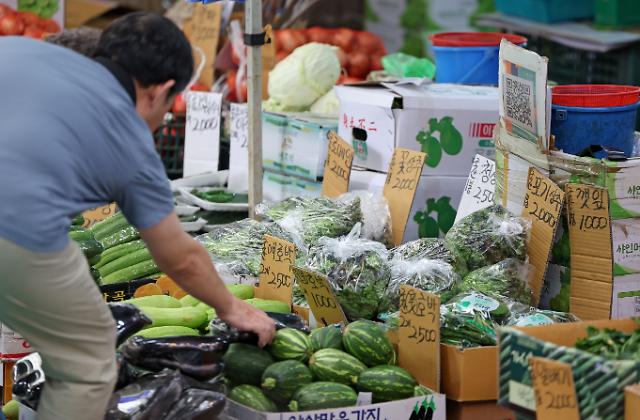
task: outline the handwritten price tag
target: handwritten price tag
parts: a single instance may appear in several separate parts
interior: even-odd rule
[[[334,198],[348,191],[349,182],[354,153],[354,149],[334,132],[329,132],[328,156],[325,164],[322,191],[323,195],[330,198]]]
[[[608,319],[611,312],[613,263],[609,206],[609,197],[607,189],[581,184],[567,184],[565,188],[568,206],[568,220],[571,249],[571,286],[570,311],[585,320],[598,319]]]
[[[219,155],[220,118],[222,95],[218,93],[192,91],[186,94],[187,105],[184,162],[184,175],[188,176],[217,170]]]
[[[527,190],[525,194],[522,216],[532,221],[531,235],[528,246],[529,263],[536,268],[531,286],[533,292],[534,306],[538,304],[553,242],[564,203],[565,193],[552,181],[534,168],[530,166],[528,174]]]
[[[575,387],[571,367],[569,364],[538,357],[531,356],[529,361],[533,386],[536,398],[536,418],[542,420],[580,420]]]
[[[407,370],[422,384],[436,391],[440,389],[440,299],[437,295],[404,285],[400,285],[400,321],[398,335],[399,365]]]
[[[347,324],[347,319],[330,286],[326,277],[316,272],[294,266],[292,267],[296,281],[303,290],[308,303],[315,318],[318,323],[323,326],[339,323]]]
[[[214,63],[216,56],[220,30],[222,4],[194,4],[193,14],[189,20],[184,23],[184,31],[191,44],[202,49],[205,56],[205,65],[199,81],[203,84],[210,88],[213,84],[214,72]],[[199,64],[201,59],[199,54],[196,54],[196,69]]]
[[[230,147],[228,187],[230,191],[240,193],[246,193],[248,189],[248,106],[244,104],[230,103],[230,110],[231,120],[230,127]]]
[[[82,215],[84,219],[83,227],[88,228],[92,226],[96,223],[105,219],[113,215],[117,212],[117,205],[114,203],[108,205],[102,206],[91,210],[85,211]]]
[[[404,236],[406,225],[418,185],[426,157],[426,153],[400,148],[396,148],[392,157],[388,174],[385,183],[383,194],[389,203],[392,225],[393,242],[397,245],[401,244]]]
[[[296,256],[296,248],[294,244],[269,235],[265,235],[262,253],[262,259],[259,277],[259,285],[256,289],[256,297],[263,299],[277,300],[287,303],[290,307],[292,303],[293,275],[291,268],[295,262]]]
[[[470,214],[490,206],[494,203],[495,187],[495,162],[480,155],[476,155],[473,161],[471,169],[467,180],[457,212],[455,223]]]

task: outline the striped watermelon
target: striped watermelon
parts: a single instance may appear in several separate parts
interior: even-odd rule
[[[326,381],[340,383],[347,385],[355,385],[358,377],[366,368],[364,364],[354,357],[340,350],[334,349],[322,349],[313,354],[309,362],[309,367],[315,378],[321,381]]]
[[[411,374],[404,369],[396,366],[386,365],[381,365],[366,370],[358,377],[357,388],[360,392],[371,392],[373,395],[373,402],[376,403],[409,398],[414,396],[415,390],[417,383]]]
[[[384,330],[377,323],[367,320],[360,320],[350,323],[345,329],[343,335],[343,345],[346,351],[357,358],[368,366],[374,366],[395,363],[395,353],[393,347]]]
[[[314,352],[323,349],[331,348],[341,350],[343,349],[342,342],[342,333],[339,326],[328,326],[316,329],[311,332],[310,337],[312,348]]]
[[[241,385],[234,388],[229,392],[228,397],[231,400],[258,411],[265,412],[277,412],[278,409],[275,403],[266,397],[260,388],[250,385]]]
[[[278,360],[296,360],[306,364],[312,354],[311,343],[309,337],[304,333],[298,330],[291,328],[283,328],[285,329],[278,330],[274,339],[268,349],[272,356]]]
[[[232,343],[223,358],[225,375],[234,385],[247,384],[260,386],[262,376],[267,367],[274,363],[272,356],[266,351],[256,346],[242,343]]]
[[[297,411],[316,410],[355,406],[357,399],[357,394],[352,388],[346,385],[329,382],[316,382],[304,386],[297,391],[289,405],[290,411]]]
[[[288,360],[277,362],[268,367],[265,371],[262,377],[262,389],[265,394],[274,401],[281,404],[285,404],[290,401],[294,393],[301,387],[312,382],[312,375],[309,369],[303,363],[293,360]]]

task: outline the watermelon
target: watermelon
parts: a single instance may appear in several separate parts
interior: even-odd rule
[[[268,367],[265,371],[262,377],[262,389],[265,394],[274,401],[281,404],[285,404],[290,401],[294,393],[302,386],[312,382],[312,375],[308,367],[302,363],[295,360],[284,360],[286,361],[277,362]]]
[[[380,325],[372,321],[366,320],[360,320],[350,323],[345,329],[343,335],[343,345],[346,351],[370,367],[379,365],[392,364],[395,360],[395,353],[392,345],[385,332]]]
[[[418,385],[416,381],[410,373],[400,367],[388,365],[382,365],[365,370],[359,377],[357,383],[357,389],[361,392],[372,392],[374,403],[405,399],[414,396],[416,386]]]
[[[433,395],[433,391],[430,389],[422,385],[418,384],[418,385],[414,387],[414,396],[416,397]]]
[[[289,405],[290,411],[297,411],[316,410],[355,406],[357,399],[357,394],[352,388],[346,385],[329,382],[316,382],[304,386],[297,391]]]
[[[231,400],[258,411],[265,412],[277,412],[278,409],[275,403],[265,396],[261,389],[255,386],[249,385],[241,385],[234,388],[229,392],[228,397]]]
[[[285,329],[278,330],[274,339],[268,349],[272,356],[278,360],[296,360],[305,363],[308,361],[312,353],[310,338],[304,333],[298,330],[291,328],[283,328]]]
[[[232,343],[223,358],[225,375],[235,385],[246,384],[260,386],[263,374],[267,367],[274,363],[274,360],[268,352],[258,347],[252,345],[241,343]]]
[[[334,349],[322,349],[313,354],[309,362],[309,367],[315,378],[321,381],[326,381],[339,383],[347,385],[356,385],[358,377],[367,367],[360,361],[354,357],[340,350]]]
[[[313,352],[323,349],[331,348],[341,350],[343,349],[342,342],[342,332],[338,326],[328,326],[316,329],[311,332],[310,337]]]

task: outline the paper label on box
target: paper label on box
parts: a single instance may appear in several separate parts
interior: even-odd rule
[[[525,385],[519,382],[511,380],[509,383],[509,402],[516,405],[530,410],[535,411],[536,407],[536,403],[535,394],[533,389],[530,385]]]
[[[546,420],[580,420],[575,385],[573,379],[572,369],[570,364],[538,357],[531,357],[529,361],[531,368],[531,374],[536,400],[536,415],[537,419]]]
[[[187,105],[184,160],[184,177],[218,170],[220,139],[220,116],[222,95],[218,93],[192,91],[186,94]]]
[[[296,248],[294,244],[290,242],[265,234],[262,252],[262,258],[259,277],[259,284],[256,290],[256,297],[261,299],[276,300],[284,302],[291,306],[293,285],[293,275],[291,267],[295,262],[296,256]]]
[[[479,311],[484,312],[490,312],[498,308],[500,304],[497,300],[487,296],[473,292],[458,301],[456,304],[460,311],[467,313],[474,313]]]
[[[222,4],[219,3],[215,4],[192,4],[193,12],[190,18],[184,22],[184,33],[192,45],[201,49],[205,57],[205,61],[204,68],[200,76],[199,82],[210,88],[213,84],[214,79],[214,64],[217,52],[221,21]],[[201,64],[201,55],[195,52],[195,67]]]
[[[471,169],[464,189],[455,220],[455,224],[461,219],[479,210],[489,207],[494,204],[495,184],[495,162],[480,155],[476,155],[473,161]]]
[[[95,208],[91,210],[85,211],[82,215],[84,219],[83,227],[88,228],[92,226],[98,222],[104,220],[109,217],[115,214],[118,209],[116,203],[112,203],[107,205]]]
[[[389,204],[392,224],[392,230],[393,240],[396,245],[401,245],[409,215],[411,209],[422,171],[426,154],[421,152],[412,151],[407,149],[396,148],[393,155],[388,173],[385,182],[383,193]]]
[[[419,383],[437,391],[440,389],[440,299],[437,295],[405,285],[400,285],[400,315],[398,334],[399,340],[398,347],[399,353],[398,357],[399,365],[407,370],[417,379]]]
[[[614,270],[614,275],[618,276],[640,272],[640,225],[636,219],[624,219],[622,220],[613,220],[612,225],[613,256],[615,265]]]
[[[349,182],[354,153],[354,149],[341,138],[333,131],[329,133],[329,144],[327,158],[324,171],[323,186],[322,194],[330,198],[334,198],[348,192]]]
[[[606,189],[580,184],[566,184],[566,189],[568,209],[568,220],[571,249],[571,288],[570,311],[583,320],[600,319],[608,319],[611,314],[612,288],[612,273],[613,269],[612,254],[611,228],[609,210],[609,197]]]
[[[347,319],[342,309],[335,296],[326,276],[316,272],[302,268],[293,266],[292,267],[296,282],[302,288],[306,298],[314,317],[321,326],[325,326],[338,323],[347,324]]]
[[[564,203],[564,192],[553,182],[542,174],[535,168],[531,167],[528,174],[527,189],[525,195],[522,216],[532,222],[532,226],[527,250],[530,264],[535,268],[530,286],[533,293],[533,302],[536,307],[540,299],[543,283],[555,234]]]
[[[228,189],[233,192],[240,193],[246,193],[248,190],[248,142],[249,135],[248,130],[248,108],[247,104],[230,103],[230,146],[229,169]]]
[[[640,316],[640,273],[613,278],[613,297],[611,315],[611,319],[622,319]]]

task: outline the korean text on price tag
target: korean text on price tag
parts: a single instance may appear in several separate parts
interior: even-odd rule
[[[543,358],[531,356],[529,360],[531,375],[536,401],[536,418],[542,420],[580,420],[576,393],[571,366],[569,364]]]
[[[456,224],[461,219],[476,211],[486,208],[494,204],[495,186],[495,162],[480,155],[476,155],[472,163],[472,165],[462,196],[455,220]]]
[[[535,306],[538,304],[553,242],[564,203],[565,193],[552,181],[534,168],[530,166],[528,174],[527,189],[525,195],[522,216],[532,222],[531,234],[528,247],[529,262],[535,269],[531,284]]]
[[[334,132],[332,130],[329,134],[328,152],[324,170],[324,175],[322,187],[322,191],[323,195],[330,198],[334,198],[348,191],[349,182],[354,153],[354,149]]]
[[[440,299],[437,295],[405,285],[400,285],[400,318],[398,335],[399,365],[408,370],[421,384],[439,392],[440,382]]]
[[[400,148],[396,148],[392,157],[388,174],[385,183],[383,193],[389,204],[392,224],[392,232],[394,243],[399,246],[404,236],[406,225],[423,169],[426,153]]]
[[[231,121],[230,132],[230,145],[229,170],[228,189],[233,192],[240,193],[246,193],[248,190],[248,167],[249,163],[248,156],[248,108],[247,104],[230,103],[230,110]]]
[[[113,215],[117,212],[117,205],[114,203],[108,205],[102,206],[91,210],[85,211],[82,215],[84,219],[83,227],[88,228],[92,226],[96,223],[105,219]]]
[[[292,267],[296,281],[303,291],[314,317],[320,326],[325,326],[338,323],[346,325],[347,321],[346,317],[331,288],[326,277],[319,273],[294,266]]]
[[[583,320],[598,319],[608,319],[610,315],[612,297],[613,263],[611,236],[611,228],[608,191],[603,188],[580,184],[567,184],[565,188],[567,201],[571,259],[571,284],[570,311]]]
[[[262,253],[262,258],[259,277],[259,285],[256,289],[256,297],[263,299],[276,300],[284,302],[291,306],[293,283],[293,274],[290,267],[295,263],[296,255],[296,248],[294,244],[289,242],[269,235],[265,235]]]
[[[186,94],[187,106],[185,137],[184,164],[184,177],[218,170],[218,164],[220,144],[220,118],[222,95],[218,93],[192,91]]]
[[[200,76],[200,82],[209,88],[212,86],[214,74],[213,70],[219,39],[221,20],[222,5],[220,3],[211,5],[199,4],[193,5],[193,14],[184,24],[184,30],[185,34],[190,41],[192,45],[201,49],[205,58],[204,68]],[[199,54],[195,54],[196,66],[200,64],[201,59]]]

